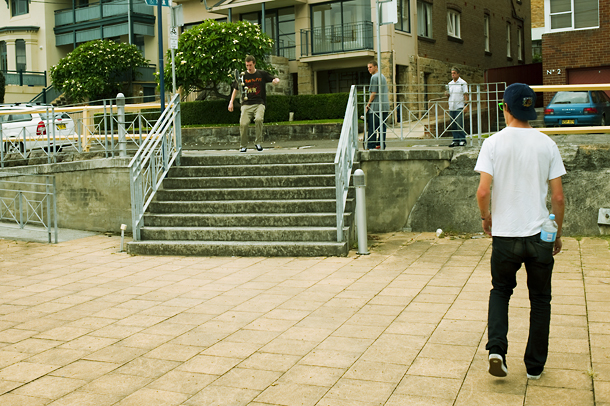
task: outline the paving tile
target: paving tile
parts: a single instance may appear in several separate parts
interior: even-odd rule
[[[428,376],[435,377],[448,378],[463,379],[465,376],[471,362],[465,361],[461,361],[446,359],[429,358],[417,357],[407,372],[408,375]]]
[[[157,379],[148,385],[147,388],[187,394],[195,394],[219,378],[217,375],[211,375],[178,371],[174,370],[167,373]]]
[[[589,390],[556,388],[537,386],[528,387],[527,394],[525,398],[524,406],[544,405],[558,405],[585,406],[594,405],[593,393]]]
[[[201,347],[190,346],[166,343],[157,347],[146,354],[147,357],[172,361],[185,361],[191,358],[200,353],[204,349]]]
[[[523,395],[518,395],[503,393],[483,392],[461,391],[458,396],[454,404],[456,406],[486,406],[490,405],[499,406],[524,406],[524,399]],[[533,403],[539,406],[545,403]]]
[[[23,352],[9,351],[5,351],[3,348],[0,352],[0,368],[4,368],[8,366],[19,362],[31,356],[30,354]]]
[[[342,378],[336,385],[332,387],[326,395],[329,398],[336,398],[346,400],[353,400],[363,402],[382,404],[390,397],[395,386],[395,385],[391,383],[367,381]]]
[[[200,353],[203,355],[219,356],[223,357],[236,358],[245,358],[249,356],[258,350],[261,346],[261,344],[239,342],[223,341],[213,345]]]
[[[272,353],[256,352],[239,364],[240,367],[253,369],[274,371],[283,372],[287,371],[301,359],[301,356],[296,355],[276,354]]]
[[[51,406],[109,406],[113,405],[120,400],[119,396],[112,394],[104,394],[80,391],[80,390],[71,393],[48,404]]]
[[[6,380],[1,380],[0,383],[0,395],[9,392],[18,387],[23,385],[23,382],[19,382]]]
[[[426,376],[406,375],[394,391],[395,394],[406,395],[411,395],[419,397],[425,397],[432,396],[437,399],[444,399],[451,400],[455,399],[463,381],[460,379],[431,377]]]
[[[116,370],[117,373],[150,378],[156,378],[173,369],[182,364],[175,361],[162,360],[144,357],[139,357],[129,362]]]
[[[242,360],[239,358],[231,358],[215,356],[199,355],[192,358],[176,369],[182,371],[200,373],[216,375],[220,375],[224,374],[238,364]]]
[[[401,380],[408,368],[408,366],[399,364],[378,362],[369,361],[361,359],[356,362],[344,375],[345,378],[350,379],[385,382],[397,384]]]
[[[281,377],[280,382],[289,382],[297,384],[321,386],[330,387],[334,385],[345,372],[347,370],[340,368],[332,368],[298,364],[294,366]]]
[[[53,376],[44,376],[15,390],[11,393],[21,395],[46,398],[47,399],[56,399],[65,395],[86,384],[86,381],[69,378],[65,378]]]
[[[85,356],[84,359],[94,361],[98,361],[121,364],[130,361],[146,352],[146,350],[144,349],[129,347],[125,347],[118,345],[112,345]]]
[[[305,365],[322,366],[332,368],[340,368],[347,369],[357,360],[360,354],[351,352],[332,350],[321,350],[315,349],[305,356],[300,362]]]
[[[273,371],[241,368],[237,367],[232,369],[213,383],[215,385],[238,388],[251,389],[262,391],[270,385],[280,377],[282,373]]]
[[[114,370],[120,366],[120,364],[85,360],[78,360],[63,367],[50,372],[49,375],[82,380],[87,381],[91,381],[101,376]]]
[[[9,393],[4,393],[6,394],[0,395],[0,403],[4,406],[41,406],[49,404],[53,400],[47,399],[21,395]]]
[[[209,385],[182,404],[188,406],[227,406],[246,405],[260,393],[259,391],[248,389],[232,388],[213,385]]]
[[[5,380],[21,382],[30,382],[58,368],[58,366],[41,364],[29,362],[18,362],[0,370],[0,380]]]
[[[316,405],[323,395],[327,392],[328,388],[323,387],[291,383],[292,382],[278,382],[278,384],[269,387],[257,396],[254,400],[258,402],[274,404],[285,406],[311,406]],[[191,404],[195,406],[196,402]]]
[[[139,406],[143,405],[150,406],[174,406],[179,405],[188,399],[189,395],[178,393],[146,388],[143,388],[133,393],[117,403],[117,406]]]
[[[595,404],[598,405],[603,402],[604,403],[610,403],[610,382],[604,381],[596,381],[594,387],[595,385]]]
[[[405,405],[414,406],[453,406],[453,400],[434,397],[429,396],[425,396],[405,395],[394,393],[388,400],[384,405],[387,406],[401,406]]]

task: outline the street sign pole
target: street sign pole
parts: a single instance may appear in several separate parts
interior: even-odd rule
[[[164,57],[163,50],[163,42],[162,19],[162,0],[158,0],[157,3],[158,33],[159,59],[160,97],[161,109],[161,113],[165,108],[165,103],[164,80],[164,74],[163,61]]]

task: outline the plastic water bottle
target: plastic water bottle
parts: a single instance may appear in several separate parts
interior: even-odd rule
[[[540,236],[542,241],[549,242],[553,242],[555,241],[558,228],[557,224],[554,220],[556,215],[550,214],[548,219],[544,221],[541,228],[541,232]]]

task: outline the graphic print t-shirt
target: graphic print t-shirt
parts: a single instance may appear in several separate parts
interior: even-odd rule
[[[244,105],[266,104],[266,83],[272,82],[276,77],[263,70],[256,70],[255,73],[251,74],[246,71],[244,77],[244,85],[248,88],[246,92],[248,99],[243,102]],[[232,87],[239,90],[237,82],[234,82]]]

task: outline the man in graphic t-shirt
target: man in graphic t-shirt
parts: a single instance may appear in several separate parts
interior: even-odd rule
[[[240,129],[240,152],[246,152],[248,140],[248,127],[253,117],[255,124],[255,146],[258,151],[262,151],[263,127],[266,99],[266,83],[278,84],[280,79],[262,70],[258,70],[254,67],[256,62],[253,56],[249,55],[245,58],[245,62],[247,71],[244,75],[243,79],[244,83],[244,99],[241,104]],[[240,84],[235,81],[232,85],[233,89],[228,107],[228,111],[232,112],[234,108],[233,103],[237,95]]]

